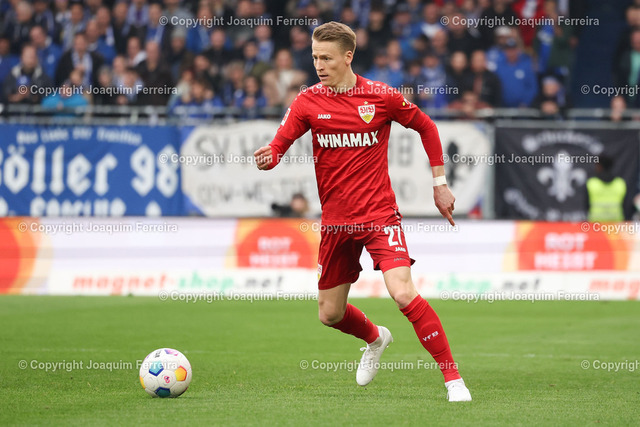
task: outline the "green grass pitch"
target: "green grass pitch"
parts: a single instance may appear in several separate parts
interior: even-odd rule
[[[0,296],[0,425],[15,424],[64,425],[144,425],[174,422],[180,425],[532,425],[638,425],[640,418],[640,369],[633,370],[640,358],[640,302],[489,302],[431,301],[443,322],[461,371],[473,395],[474,402],[449,404],[440,371],[422,368],[432,360],[420,346],[411,326],[389,298],[352,300],[375,322],[389,327],[395,339],[381,360],[415,368],[383,369],[367,388],[357,387],[353,370],[312,369],[326,364],[359,360],[361,342],[318,323],[315,301],[224,301],[191,303],[136,297],[46,297]],[[158,347],[173,347],[185,353],[193,366],[193,380],[188,391],[178,399],[152,399],[140,388],[136,362]],[[77,369],[52,372],[31,368],[31,363],[58,362],[131,364],[132,369]],[[625,369],[595,369],[592,365],[628,361]],[[28,368],[20,369],[20,361],[26,361]],[[312,366],[301,369],[304,360]]]

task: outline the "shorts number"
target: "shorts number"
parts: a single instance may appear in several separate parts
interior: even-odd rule
[[[401,233],[399,229],[399,227],[393,226],[388,226],[384,228],[385,234],[389,234],[389,236],[388,240],[389,246],[395,246],[399,245],[401,246],[403,245],[401,237]],[[398,228],[397,238],[397,242],[395,239],[394,241],[395,233],[395,229]]]

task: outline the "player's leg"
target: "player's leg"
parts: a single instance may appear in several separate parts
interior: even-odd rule
[[[443,374],[446,382],[460,378],[457,368],[452,356],[449,344],[439,317],[427,301],[418,294],[412,281],[410,267],[403,266],[388,270],[383,273],[385,282],[390,295],[394,300],[401,311],[413,325],[415,331],[423,347],[430,353],[437,363]]]
[[[324,324],[361,339],[368,343],[374,342],[378,335],[377,327],[358,309],[347,302],[348,295],[351,284],[356,281],[362,268],[359,261],[363,246],[354,239],[354,235],[332,227],[323,227],[321,231],[321,238],[318,261],[318,292],[319,319]]]
[[[351,284],[346,283],[332,288],[319,290],[318,296],[319,318],[322,323],[344,333],[352,335],[363,340],[368,344],[373,342],[378,338],[379,334],[377,326],[366,317],[364,313],[354,306],[347,302],[348,294]]]
[[[319,317],[322,323],[363,340],[367,343],[356,376],[357,383],[363,386],[369,383],[375,377],[382,352],[392,340],[391,334],[386,328],[377,326],[361,311],[347,301],[350,284],[356,281],[362,268],[359,263],[359,259],[362,252],[363,244],[357,240],[355,234],[322,228],[321,239],[319,254],[319,292],[318,296],[319,308]]]
[[[412,281],[410,267],[406,266],[400,266],[384,271],[383,275],[389,293],[396,303],[401,311],[413,325],[415,331],[422,345],[432,356],[443,374],[448,393],[449,401],[468,401],[472,399],[459,373],[440,319],[427,301],[418,294]]]

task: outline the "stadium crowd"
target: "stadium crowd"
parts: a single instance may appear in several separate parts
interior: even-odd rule
[[[382,81],[401,90],[404,95],[422,108],[457,110],[464,117],[473,117],[479,109],[497,107],[537,107],[546,118],[560,118],[571,103],[568,90],[580,27],[558,20],[558,16],[580,16],[582,2],[570,0],[408,0],[401,2],[386,0],[298,0],[265,2],[248,0],[152,1],[66,0],[0,1],[0,103],[40,104],[51,109],[89,105],[167,105],[172,112],[210,118],[230,107],[237,107],[245,118],[262,117],[265,108],[288,106],[302,86],[317,83],[311,56],[311,31],[327,20],[338,20],[352,27],[357,36],[357,50],[353,65],[354,71],[368,78]],[[635,2],[626,14],[631,29],[619,47],[617,77],[636,82],[638,75],[636,55],[640,52],[640,7]],[[622,110],[630,100],[617,96],[611,104]],[[508,25],[524,18],[539,20],[521,25]],[[276,17],[292,18],[285,25]]]

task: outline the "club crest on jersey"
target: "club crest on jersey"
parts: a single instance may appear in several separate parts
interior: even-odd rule
[[[375,113],[375,105],[371,105],[368,104],[364,105],[358,106],[358,111],[360,116],[365,123],[370,123],[374,117]]]

